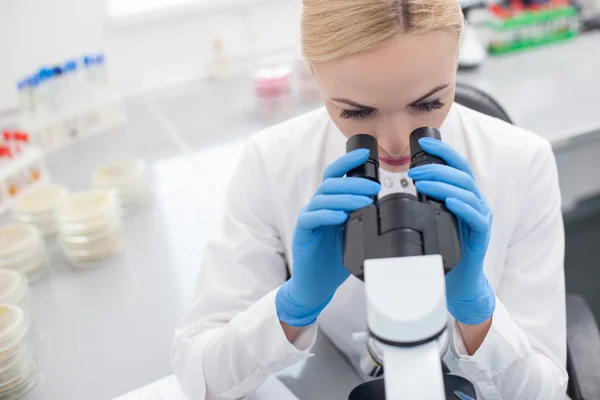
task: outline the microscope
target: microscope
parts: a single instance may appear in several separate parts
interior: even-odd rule
[[[440,355],[448,336],[446,332],[447,318],[445,286],[445,275],[459,262],[461,255],[457,219],[440,201],[418,194],[394,193],[375,200],[373,204],[351,213],[342,229],[344,246],[344,266],[354,275],[365,282],[368,330],[366,344],[367,350],[361,361],[361,368],[372,377],[385,377],[358,385],[351,393],[349,400],[378,400],[419,399],[434,400],[457,399],[463,400],[476,399],[475,387],[467,380],[447,372]],[[348,152],[361,148],[370,149],[370,158],[362,165],[348,172],[347,177],[360,177],[379,182],[378,141],[370,135],[360,134],[349,138],[346,147]],[[433,128],[423,126],[410,134],[411,168],[426,164],[446,164],[441,158],[428,154],[420,147],[418,140],[424,136],[441,140],[440,132]]]

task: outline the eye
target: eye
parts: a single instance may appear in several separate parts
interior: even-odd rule
[[[371,115],[374,111],[375,110],[370,109],[364,109],[362,110],[343,110],[340,114],[340,118],[345,119],[353,119],[355,120],[360,119],[364,119]]]
[[[440,99],[437,99],[427,103],[423,103],[415,105],[416,108],[420,111],[425,112],[429,112],[435,110],[442,109],[440,108],[444,107],[445,103],[442,103]]]

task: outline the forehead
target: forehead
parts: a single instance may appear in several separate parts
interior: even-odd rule
[[[404,103],[402,108],[440,84],[453,84],[456,72],[456,58],[458,43],[456,37],[446,32],[434,31],[416,35],[398,35],[372,50],[340,59],[314,65],[315,77],[325,97],[341,97],[374,107],[394,105],[389,103]]]

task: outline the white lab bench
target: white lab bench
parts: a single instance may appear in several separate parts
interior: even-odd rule
[[[89,139],[50,155],[47,161],[49,170],[55,181],[68,185],[73,190],[86,188],[91,170],[99,163],[125,156],[140,156],[148,162],[155,192],[152,204],[131,214],[126,220],[127,250],[122,257],[107,262],[105,267],[92,270],[72,270],[56,248],[52,246],[52,273],[33,285],[35,323],[32,332],[43,380],[26,400],[102,400],[111,399],[171,374],[168,359],[174,326],[190,301],[203,249],[218,222],[224,190],[246,138],[256,130],[318,106],[317,100],[293,99],[286,109],[257,115],[250,81],[241,79],[226,82],[199,82],[181,89],[142,99],[133,99],[128,106],[130,125]],[[592,34],[574,41],[506,57],[489,59],[480,70],[461,75],[460,79],[474,84],[489,92],[501,102],[517,123],[552,140],[564,167],[584,168],[568,164],[572,144],[578,151],[588,151],[600,138],[600,34]],[[360,381],[338,352],[321,336],[314,350],[317,355],[302,366],[291,367],[281,378],[300,400],[320,398],[343,398]],[[562,175],[562,185],[585,185],[585,177]]]

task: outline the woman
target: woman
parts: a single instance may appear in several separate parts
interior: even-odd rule
[[[566,340],[563,261],[564,237],[557,172],[551,146],[538,136],[453,103],[459,42],[463,26],[462,12],[456,0],[305,0],[302,21],[302,52],[312,67],[325,107],[254,135],[229,186],[222,231],[207,247],[194,302],[177,329],[173,358],[174,369],[190,399],[239,399],[260,385],[267,376],[310,356],[318,325],[353,362],[364,352],[364,345],[353,342],[351,334],[366,329],[363,283],[347,272],[342,263],[340,228],[350,212],[370,204],[370,197],[395,192],[422,193],[443,201],[461,224],[462,260],[446,279],[452,350],[448,355],[457,371],[475,383],[484,399],[564,399],[568,377],[565,370]],[[368,151],[345,152],[345,139],[363,132],[378,138],[382,186],[361,178],[344,178],[345,173],[367,160]],[[409,133],[423,125],[440,128],[443,141],[423,140],[421,144],[425,151],[443,158],[448,166],[426,166],[409,170]]]

